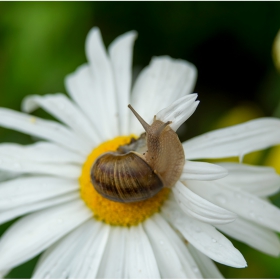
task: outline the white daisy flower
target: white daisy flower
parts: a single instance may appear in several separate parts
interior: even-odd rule
[[[58,119],[61,123],[2,108],[0,110],[0,125],[47,140],[25,146],[9,143],[0,145],[0,222],[4,223],[17,217],[28,214],[13,224],[2,236],[0,242],[0,276],[44,251],[34,272],[33,278],[222,278],[212,260],[234,267],[246,267],[246,262],[240,252],[215,228],[268,254],[277,255],[280,251],[279,241],[273,231],[279,231],[280,211],[264,198],[279,190],[279,176],[270,168],[257,167],[230,163],[217,165],[190,160],[238,156],[276,144],[280,138],[280,121],[273,118],[264,118],[208,133],[183,143],[184,165],[172,188],[163,188],[151,198],[131,203],[115,202],[99,194],[91,183],[91,167],[98,157],[109,151],[115,151],[120,147],[127,149],[131,139],[134,147],[144,142],[135,141],[144,131],[140,123],[127,107],[130,103],[142,118],[151,125],[155,114],[157,120],[167,124],[166,130],[175,132],[192,114],[198,105],[197,94],[191,94],[196,77],[196,70],[193,65],[185,61],[162,57],[153,58],[151,64],[140,73],[130,93],[131,81],[132,46],[136,37],[136,32],[129,32],[119,37],[110,45],[108,55],[105,49],[98,28],[93,28],[87,37],[86,52],[89,63],[82,66],[65,80],[71,99],[62,94],[27,97],[23,103],[23,110],[28,113],[41,107]],[[165,180],[164,175],[154,170],[160,181]],[[173,152],[166,159],[171,168]]]

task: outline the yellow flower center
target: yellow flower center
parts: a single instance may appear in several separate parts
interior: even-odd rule
[[[170,191],[168,188],[164,188],[152,198],[143,201],[131,203],[121,203],[112,201],[105,198],[98,193],[97,192],[91,182],[90,173],[92,166],[97,157],[106,152],[112,151],[116,151],[119,146],[128,144],[134,136],[130,135],[131,136],[123,136],[117,137],[112,140],[107,141],[96,147],[88,157],[83,167],[81,175],[79,179],[80,185],[80,193],[87,206],[92,210],[95,218],[108,224],[118,226],[130,226],[139,224],[152,215],[157,212],[159,212],[162,205],[167,198]]]

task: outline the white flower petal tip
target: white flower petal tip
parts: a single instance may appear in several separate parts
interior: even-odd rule
[[[217,158],[221,158],[237,156],[242,160],[242,157],[248,153],[266,148],[279,143],[280,135],[280,120],[275,118],[261,118],[226,128],[216,130],[191,139],[183,143],[184,150],[188,159]]]
[[[175,201],[170,200],[165,203],[162,209],[164,215],[175,228],[181,232],[185,239],[197,249],[213,260],[222,264],[238,268],[242,268],[248,266],[244,258],[240,252],[235,248],[229,240],[212,226],[206,223],[201,222],[194,218],[188,216],[181,212],[178,208]]]
[[[133,30],[131,30],[117,37],[110,45],[108,49],[109,53],[110,53],[111,57],[117,54],[118,52],[118,48],[122,47],[122,44],[131,44],[137,39],[138,35],[137,31]],[[129,47],[132,48],[132,46]]]
[[[2,270],[4,271],[0,271],[0,279],[4,279],[4,277],[11,271],[9,270]]]
[[[75,95],[80,94],[86,84],[87,96],[89,100],[84,101],[80,101],[80,103],[88,102],[94,106],[90,108],[87,104],[86,106],[90,112],[94,108],[99,107],[96,112],[88,113],[96,119],[91,119],[97,126],[102,128],[101,135],[105,135],[105,139],[110,139],[119,135],[119,121],[118,104],[115,84],[114,70],[108,54],[103,42],[101,34],[99,29],[95,27],[89,31],[86,41],[86,54],[88,61],[88,67],[86,71],[85,76],[74,79],[74,89],[77,88]],[[70,89],[70,94],[73,95],[73,90]],[[85,82],[85,85],[81,84]]]
[[[42,119],[34,116],[8,109],[4,108],[0,108],[0,126],[7,128],[16,130],[20,132],[28,134],[42,138],[58,144],[69,149],[82,154],[87,155],[89,151],[87,143],[81,138],[77,135],[71,130],[61,124],[57,122]]]
[[[141,72],[136,81],[132,91],[132,95],[131,104],[139,114],[144,119],[148,122],[152,121],[155,113],[167,107],[175,101],[183,96],[190,94],[193,90],[196,77],[196,67],[189,62],[177,59],[173,59],[167,56],[163,56],[161,57],[154,57],[146,68]],[[130,124],[130,131],[137,134],[142,132],[142,128],[137,119],[131,117]]]
[[[23,100],[22,105],[22,111],[29,113],[35,110],[39,107],[41,107],[49,113],[68,126],[79,135],[86,139],[91,147],[98,144],[100,140],[96,135],[95,131],[89,121],[84,115],[82,111],[68,98],[63,94],[57,93],[59,94],[49,94],[42,96],[36,95],[28,96]]]
[[[181,181],[188,180],[216,180],[224,177],[228,175],[228,171],[223,167],[215,164],[206,163],[204,162],[200,162],[186,161],[185,165],[184,166],[182,174],[180,178]]]
[[[21,106],[21,110],[26,113],[29,113],[34,111],[40,106],[35,102],[34,101],[34,96],[29,96],[25,97],[22,101]],[[41,97],[37,96],[35,97],[39,97],[39,98]]]
[[[279,256],[280,250],[280,243],[277,234],[268,229],[253,222],[251,222],[240,217],[232,223],[226,225],[222,225],[216,226],[219,230],[236,239],[264,253],[275,257]]]
[[[193,192],[180,182],[177,182],[175,186],[172,190],[175,196],[175,198],[178,203],[180,207],[186,214],[195,218],[201,221],[215,225],[221,224],[225,224],[233,222],[236,218],[236,214],[233,213],[210,202],[199,196]]]
[[[119,127],[121,135],[125,135],[130,133],[129,128],[129,110],[127,110],[127,106],[130,102],[130,98],[132,78],[132,62],[133,46],[135,41],[137,37],[137,32],[131,31],[120,36],[113,41],[109,47],[108,50],[114,75],[115,87],[117,98],[119,117]]]
[[[175,131],[193,114],[197,107],[199,103],[196,99],[198,95],[196,94],[190,94],[180,98],[174,102],[169,106],[167,108],[163,109],[156,114],[157,119],[162,121],[164,122],[171,121],[170,127]]]
[[[207,279],[224,279],[223,275],[220,272],[212,260],[205,255],[203,254],[199,251],[193,246],[192,246],[189,242],[187,246],[192,255],[194,259],[198,265],[203,277]]]

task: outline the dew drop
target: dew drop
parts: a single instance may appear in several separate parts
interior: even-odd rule
[[[263,221],[263,217],[261,216],[257,216],[257,218],[259,221]]]
[[[197,266],[193,266],[192,268],[195,273],[198,273],[199,271]]]
[[[255,218],[256,218],[256,216],[254,212],[252,211],[249,212],[250,217]]]
[[[221,203],[221,204],[225,204],[227,200],[226,199],[223,195],[217,195],[216,197],[217,201]]]
[[[213,238],[212,241],[214,243],[218,242],[217,241],[217,240]]]

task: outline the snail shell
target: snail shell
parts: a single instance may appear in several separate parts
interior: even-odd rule
[[[169,126],[170,122],[165,123],[159,120],[155,116],[152,125],[147,124],[129,104],[129,107],[140,122],[146,131],[145,148],[146,152],[142,154],[138,153],[137,150],[143,148],[137,143],[120,147],[118,152],[111,152],[103,154],[95,161],[91,170],[91,180],[97,192],[106,198],[114,201],[126,203],[134,202],[144,200],[153,196],[157,193],[164,187],[172,187],[181,175],[185,161],[184,151],[181,143],[176,133]],[[132,149],[136,145],[136,151],[127,151],[128,149]],[[143,142],[143,134],[138,140]],[[120,152],[126,152],[123,154]]]
[[[163,183],[148,164],[134,152],[130,152],[124,155],[113,153],[107,153],[98,158],[95,163],[95,167],[92,170],[91,175],[92,181],[96,191],[106,198],[119,202],[133,202],[147,199],[155,195],[159,190],[163,188]]]

